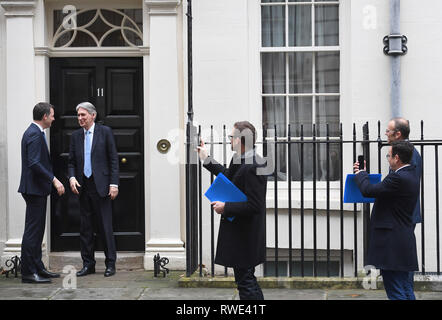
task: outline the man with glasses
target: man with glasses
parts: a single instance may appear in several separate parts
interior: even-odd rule
[[[263,300],[264,298],[254,273],[257,265],[265,262],[265,228],[267,175],[260,174],[260,168],[265,167],[265,161],[255,152],[256,131],[253,125],[249,121],[236,122],[229,137],[232,149],[235,153],[228,168],[217,163],[208,153],[202,140],[198,150],[199,157],[203,162],[205,168],[215,175],[222,173],[247,196],[247,202],[224,202],[214,201],[212,205],[216,213],[221,215],[215,263],[221,265],[233,268],[236,282],[241,300]]]
[[[409,140],[409,136],[410,130],[409,121],[401,117],[397,117],[399,118],[394,118],[389,121],[385,134],[386,134],[388,143],[390,144],[395,141],[400,141]],[[413,155],[411,160],[410,165],[415,168],[415,172],[419,179],[419,183],[422,175],[422,160],[420,155],[414,146],[413,151]],[[416,224],[422,222],[420,210],[420,193],[417,199],[415,208],[413,212],[413,216],[412,221],[415,229]],[[414,281],[414,272],[410,272],[409,276],[409,280],[412,285]]]
[[[409,137],[410,130],[409,121],[403,118],[394,118],[390,120],[387,126],[386,133],[388,143],[390,144],[395,141],[401,141],[405,140],[408,141]],[[413,155],[411,160],[410,165],[415,168],[416,175],[421,179],[422,171],[422,160],[420,155],[414,146],[413,151]],[[413,224],[421,223],[420,206],[420,201],[419,196],[417,200],[416,206],[413,213]]]
[[[369,234],[370,240],[367,256],[367,265],[371,265],[381,270],[384,286],[389,300],[415,300],[413,285],[413,278],[410,279],[410,273],[418,270],[416,243],[414,231],[413,213],[419,193],[419,179],[414,168],[411,164],[414,147],[409,141],[392,141],[387,156],[391,171],[381,183],[371,184],[364,164],[364,170],[359,170],[359,162],[354,163],[355,181],[364,197],[375,198],[375,202],[371,213]]]

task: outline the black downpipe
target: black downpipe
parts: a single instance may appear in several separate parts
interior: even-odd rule
[[[188,0],[187,24],[188,38],[188,111],[187,113],[188,117],[186,127],[186,199],[186,272],[186,276],[190,277],[197,267],[197,263],[196,248],[197,244],[195,240],[195,230],[196,226],[195,215],[195,197],[197,196],[195,188],[196,179],[195,156],[193,149],[195,147],[192,141],[195,131],[193,127],[193,87],[192,52],[192,21],[191,0]]]

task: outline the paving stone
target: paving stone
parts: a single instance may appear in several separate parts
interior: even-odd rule
[[[145,289],[138,288],[78,288],[76,289],[62,289],[55,294],[52,298],[52,300],[135,300],[139,298]]]
[[[144,300],[233,300],[235,297],[235,289],[223,289],[201,288],[147,288],[139,299]]]
[[[45,300],[49,299],[56,294],[56,292],[60,290],[59,288],[43,287],[30,287],[25,285],[19,288],[0,288],[0,300]]]
[[[388,300],[385,290],[327,290],[327,300]]]
[[[2,275],[0,275],[0,290],[2,290],[5,288],[17,287],[21,287],[25,284],[22,284],[21,279],[22,278],[7,278]],[[43,284],[38,287],[51,287],[51,285],[47,285]]]
[[[326,290],[319,290],[307,289],[303,290],[289,289],[262,289],[265,300],[326,300]]]
[[[111,277],[106,277],[101,273],[93,274],[81,277],[76,277],[77,284],[77,288],[143,288],[147,287],[146,282],[137,280],[128,278],[128,277],[121,274],[117,274]]]
[[[442,300],[442,292],[415,292],[416,299],[419,300]]]

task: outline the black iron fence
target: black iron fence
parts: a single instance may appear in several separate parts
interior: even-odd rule
[[[265,128],[256,146],[273,166],[268,177],[267,207],[267,238],[268,257],[263,269],[264,275],[283,276],[357,276],[364,265],[369,241],[368,232],[371,204],[344,204],[344,174],[352,173],[352,164],[357,161],[357,155],[363,155],[367,162],[367,171],[388,174],[388,164],[383,156],[388,146],[378,121],[375,139],[370,137],[369,123],[362,125],[362,134],[358,135],[355,123],[352,132],[345,140],[342,125],[332,127],[327,124],[320,126],[315,124],[294,126]],[[203,195],[215,177],[202,167],[195,150],[202,134],[201,128],[188,126],[188,136],[186,172],[186,230],[187,276],[196,272],[202,277],[205,273],[215,276],[215,253],[217,216]],[[422,223],[416,226],[419,261],[422,274],[430,272],[440,274],[439,190],[439,150],[442,140],[424,140],[422,120],[420,126],[420,139],[410,140],[422,156],[422,172],[420,198]],[[220,135],[212,127],[202,136],[211,155],[226,167],[230,148],[225,125]],[[426,160],[433,153],[434,161]],[[286,200],[284,206],[279,205],[282,199]],[[226,267],[223,274],[229,274]],[[320,237],[322,245],[317,244]],[[317,224],[320,217],[322,223]],[[205,242],[210,241],[209,247]]]

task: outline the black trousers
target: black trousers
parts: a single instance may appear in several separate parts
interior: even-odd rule
[[[26,209],[25,226],[21,248],[21,271],[22,275],[31,275],[45,268],[42,259],[42,249],[41,249],[45,228],[46,214],[47,196],[39,196],[23,194],[22,195],[26,203]]]
[[[95,241],[94,234],[95,230],[99,235],[104,246],[105,260],[106,267],[115,267],[116,257],[116,252],[115,239],[113,234],[112,217],[112,204],[109,196],[104,197],[100,197],[98,193],[92,176],[89,179],[83,176],[83,189],[80,195],[80,233],[81,255],[83,262],[83,266],[95,267],[95,249],[94,245]]]
[[[261,289],[254,274],[255,270],[255,267],[249,268],[237,268],[233,268],[234,272],[235,280],[239,292],[240,300],[265,300]]]

